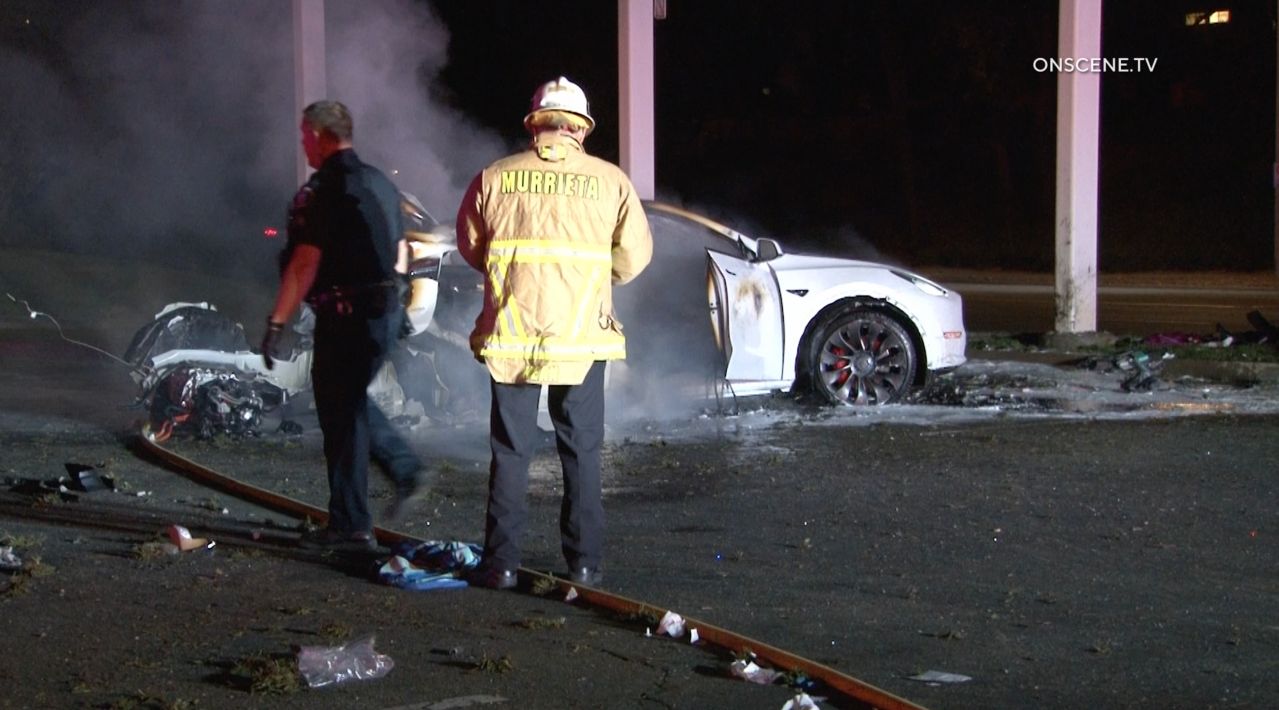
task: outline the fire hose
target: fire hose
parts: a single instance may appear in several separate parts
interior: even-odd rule
[[[695,618],[684,616],[686,627],[697,629],[700,640],[738,655],[753,653],[756,658],[776,668],[791,669],[852,699],[882,710],[924,710],[921,706],[825,665]],[[233,478],[176,453],[156,442],[145,426],[138,439],[142,450],[180,471],[198,483],[219,489],[226,493],[277,512],[322,523],[327,521],[327,511],[304,502]],[[535,583],[568,592],[571,587],[583,603],[622,615],[643,615],[663,610],[657,606],[572,582],[521,566],[518,571],[520,576]],[[417,538],[389,529],[375,526],[374,533],[379,543],[388,546],[403,542],[423,542]]]

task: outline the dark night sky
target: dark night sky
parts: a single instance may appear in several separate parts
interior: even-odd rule
[[[1056,56],[1056,0],[1025,2],[794,2],[670,1],[667,19],[655,23],[658,191],[751,224],[753,229],[815,246],[838,245],[860,235],[882,253],[910,263],[978,264],[1051,268],[1054,191],[1056,75],[1033,71],[1034,58]],[[1104,75],[1101,267],[1122,268],[1266,268],[1273,248],[1271,166],[1274,154],[1274,4],[1265,1],[1204,3],[1169,0],[1105,2],[1103,55],[1158,59],[1154,73]],[[470,115],[515,136],[526,88],[555,73],[567,73],[590,89],[603,127],[592,140],[595,152],[615,160],[616,7],[610,2],[540,3],[515,8],[500,0],[437,1],[433,5],[453,30],[449,66],[438,79]],[[1231,24],[1187,29],[1186,12],[1231,8]],[[493,46],[491,36],[523,38]]]
[[[792,245],[910,263],[1048,269],[1052,260],[1056,75],[1033,71],[1033,59],[1056,56],[1056,0],[954,3],[833,0],[795,3],[668,0],[668,18],[655,23],[658,196],[697,206],[754,233],[775,235]],[[173,215],[138,216],[175,206],[193,239],[217,226],[275,223],[293,186],[290,3],[58,2],[7,0],[0,7],[0,87],[8,97],[0,111],[7,133],[0,141],[0,242],[18,241],[37,223],[61,233],[122,231],[132,236],[164,228]],[[1103,55],[1158,58],[1153,74],[1104,74],[1100,250],[1102,270],[1271,267],[1276,58],[1273,1],[1111,0],[1105,4]],[[518,146],[529,94],[541,82],[563,73],[586,87],[600,126],[587,145],[592,152],[616,161],[616,3],[606,0],[385,0],[364,4],[329,0],[330,81],[336,96],[354,104],[360,143],[385,167],[402,166],[401,183],[447,221],[464,181],[483,163]],[[1231,9],[1228,26],[1186,28],[1186,11]],[[67,216],[68,194],[83,203],[79,221]],[[140,115],[150,122],[136,142],[127,137]]]

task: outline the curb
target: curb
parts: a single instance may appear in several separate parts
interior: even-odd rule
[[[1164,379],[1195,378],[1226,385],[1247,387],[1262,384],[1279,384],[1279,363],[1263,362],[1201,360],[1175,358],[1164,361],[1159,376]],[[1050,351],[979,350],[965,353],[970,361],[978,360],[1043,364],[1064,369],[1075,369],[1084,358],[1096,357],[1097,353]]]

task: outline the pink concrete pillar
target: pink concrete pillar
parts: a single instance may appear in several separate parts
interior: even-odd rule
[[[1097,330],[1097,245],[1100,72],[1061,71],[1057,79],[1057,106],[1055,272],[1056,304],[1055,326],[1056,332],[1073,333],[1091,332]],[[1059,0],[1059,58],[1101,59],[1102,0]]]
[[[655,164],[653,0],[618,0],[619,63],[619,132],[620,164],[631,180],[642,199],[653,199],[655,195]]]

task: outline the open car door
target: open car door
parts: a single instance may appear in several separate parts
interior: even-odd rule
[[[730,381],[780,380],[783,369],[783,326],[779,287],[772,271],[766,263],[754,263],[708,249],[708,290],[710,313],[717,343],[727,360],[726,379]]]

